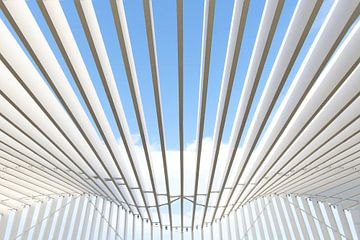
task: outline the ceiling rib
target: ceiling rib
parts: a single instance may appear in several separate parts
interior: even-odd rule
[[[197,118],[196,139],[196,149],[197,153],[196,155],[195,174],[194,201],[192,209],[191,222],[191,228],[194,229],[197,201],[197,197],[199,181],[199,173],[201,165],[201,160],[202,146],[205,117],[206,104],[208,85],[210,62],[211,51],[213,28],[214,17],[215,7],[215,0],[205,0],[204,3],[203,26],[202,39],[201,60],[199,93],[198,108]]]

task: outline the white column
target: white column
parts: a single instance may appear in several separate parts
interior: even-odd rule
[[[261,212],[262,210],[263,212],[264,218],[266,230],[269,235],[268,237],[271,239],[275,239],[276,238],[272,230],[268,213],[266,210],[266,207],[265,202],[263,197],[261,198],[259,198],[258,201],[260,203],[259,207]]]
[[[20,210],[16,210],[12,224],[10,235],[10,239],[16,239],[16,237],[18,230],[19,225],[23,211],[23,209],[18,209]]]
[[[312,201],[314,209],[316,214],[316,218],[317,218],[320,224],[321,231],[324,239],[330,239],[329,230],[327,226],[326,225],[325,220],[320,208],[319,202],[318,202],[314,200]]]
[[[31,225],[32,220],[34,215],[35,205],[33,205],[29,207],[27,215],[25,221],[23,229],[23,234],[22,232],[21,240],[27,240],[28,238]],[[0,238],[1,240],[1,236]]]
[[[310,238],[310,233],[308,231],[307,227],[306,227],[302,212],[297,200],[297,198],[296,196],[292,196],[290,197],[295,210],[296,216],[298,220],[302,234],[304,238],[309,240]]]
[[[74,221],[74,220],[76,212],[76,209],[74,213],[74,210],[76,202],[76,198],[74,197],[70,197],[69,200],[70,202],[68,203],[69,205],[67,213],[64,217],[63,222],[65,222],[63,229],[64,229],[62,233],[61,239],[67,239],[68,234],[71,226],[74,225],[79,224],[79,222]],[[78,210],[81,206],[80,205],[80,198],[79,201]]]
[[[96,239],[102,239],[103,237],[103,230],[105,223],[106,218],[105,215],[106,208],[107,202],[104,198],[103,201],[103,202],[100,215],[100,223],[98,233],[98,238]]]
[[[100,200],[102,200],[98,197],[97,196],[94,208],[94,212],[93,212],[91,220],[91,224],[89,239],[95,239],[94,235],[95,233],[96,220],[98,215],[99,215],[98,208],[99,210]]]
[[[69,199],[64,197],[61,202],[60,209],[58,213],[58,216],[56,221],[55,226],[53,237],[54,239],[58,239],[59,237],[61,227],[63,220],[64,215],[66,206],[68,200]]]
[[[277,209],[279,214],[279,220],[282,224],[282,228],[284,231],[285,239],[291,239],[291,235],[290,231],[291,231],[288,225],[288,223],[284,213],[284,210],[281,204],[280,200],[278,196],[274,196],[273,199],[273,203]]]
[[[333,232],[335,239],[339,240],[341,239],[341,235],[338,233],[340,233],[334,216],[332,206],[327,204],[324,204],[324,208],[325,208],[328,219],[329,219],[330,225],[332,227],[331,231]]]
[[[360,206],[356,206],[358,207],[351,209],[350,213],[355,227],[356,235],[357,233],[357,238],[360,239]]]
[[[43,239],[48,239],[50,238],[49,234],[50,234],[51,227],[53,226],[54,216],[56,212],[56,210],[58,199],[56,198],[57,199],[52,199],[50,203],[50,210],[48,214],[47,218],[45,222],[46,222],[45,228],[43,236]]]
[[[81,238],[79,239],[85,239],[87,231],[87,228],[89,224],[89,220],[92,220],[92,217],[91,219],[89,218],[90,214],[90,209],[94,207],[91,202],[94,199],[90,198],[89,198],[87,202],[87,204],[84,217],[84,221],[81,234]]]
[[[4,239],[5,232],[7,228],[8,220],[8,216],[9,212],[6,212],[8,213],[4,213],[1,217],[0,222],[0,239]]]
[[[298,198],[299,201],[301,201],[304,207],[305,213],[306,211],[306,216],[312,232],[314,240],[315,239],[320,239],[319,233],[318,233],[314,219],[314,217],[311,212],[308,202],[309,201],[305,198]]]
[[[42,202],[40,206],[39,212],[35,224],[34,233],[33,231],[32,239],[39,239],[40,230],[42,225],[43,225],[44,216],[47,205],[45,202]]]
[[[350,227],[347,219],[345,215],[344,209],[340,208],[337,209],[338,212],[340,221],[345,234],[346,238],[351,239],[352,237]]]
[[[272,227],[275,229],[276,237],[277,239],[281,239],[282,235],[281,231],[280,226],[281,223],[277,224],[276,221],[276,215],[273,203],[273,199],[272,197],[268,197],[264,200],[267,202],[267,206],[265,210],[268,210],[269,213],[270,223],[272,223]]]
[[[78,231],[80,228],[79,224],[80,224],[81,217],[85,204],[85,197],[83,196],[79,198],[78,206],[74,213],[75,215],[74,220],[72,223],[73,226],[71,234],[69,238],[72,239],[77,239]],[[63,239],[68,239],[69,232],[68,231],[69,227],[65,226],[67,227],[64,229]],[[84,220],[83,227],[84,227],[85,222]]]
[[[233,214],[234,219],[235,233],[235,239],[240,239],[240,235],[239,228],[240,226],[239,225],[238,216],[237,218],[237,214],[236,212],[238,211],[234,211]]]
[[[286,197],[282,199],[285,207],[284,211],[286,211],[288,215],[290,223],[291,229],[292,227],[292,232],[294,233],[295,239],[301,239],[300,236],[299,230],[298,230],[295,219],[290,206],[288,199]]]

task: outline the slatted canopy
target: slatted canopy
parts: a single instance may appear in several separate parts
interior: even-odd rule
[[[359,176],[360,154],[360,0],[334,1],[298,0],[291,13],[283,0],[254,1],[234,0],[226,37],[226,45],[221,66],[213,65],[217,11],[221,11],[221,1],[203,0],[201,44],[197,79],[198,95],[196,104],[187,102],[186,84],[191,84],[187,78],[186,45],[184,39],[187,13],[182,0],[176,0],[175,11],[170,14],[175,20],[176,46],[173,50],[176,63],[175,79],[164,79],[161,74],[164,62],[159,61],[158,50],[167,43],[156,38],[156,12],[151,1],[137,2],[143,12],[125,12],[126,1],[112,0],[108,3],[76,0],[70,4],[56,0],[25,1],[21,0],[1,0],[0,37],[0,192],[0,237],[6,232],[16,238],[21,217],[31,219],[23,222],[24,231],[36,220],[31,220],[35,208],[39,219],[46,206],[50,213],[58,208],[56,230],[44,226],[44,236],[61,231],[64,238],[93,238],[95,233],[65,228],[61,222],[66,208],[68,225],[74,219],[83,219],[91,209],[98,209],[102,224],[108,227],[107,236],[127,238],[127,219],[124,229],[118,233],[119,218],[114,217],[121,209],[133,219],[131,234],[134,239],[136,226],[144,233],[143,224],[166,231],[194,232],[210,227],[213,238],[213,228],[220,224],[220,236],[227,238],[270,236],[277,238],[327,238],[329,233],[346,238],[355,238],[360,228],[360,180]],[[145,71],[142,63],[138,63],[134,53],[138,44],[134,43],[131,32],[144,31],[149,67]],[[186,140],[188,109],[193,109],[195,141],[191,143]],[[254,7],[262,10],[251,44],[247,41]],[[144,28],[130,29],[127,15],[142,15]],[[214,90],[213,67],[220,70],[220,86]],[[18,210],[14,217],[12,230],[6,230],[9,212]],[[168,146],[169,131],[177,143],[176,151]],[[166,88],[168,81],[177,82],[175,91]],[[114,64],[114,54],[124,67],[121,71]],[[292,221],[290,215],[294,212],[305,219]],[[164,104],[164,97],[172,95],[176,101]],[[96,4],[106,6],[108,15],[96,8]],[[147,89],[141,73],[148,70]],[[329,204],[340,209],[336,214],[327,209]],[[244,65],[242,52],[248,52],[249,61]],[[111,19],[112,26],[104,26],[102,18]],[[166,119],[175,117],[176,124],[169,126]],[[120,84],[119,75],[122,70],[126,85]],[[276,217],[282,227],[270,226]],[[80,24],[77,29],[70,21],[76,18]],[[238,217],[247,228],[240,230]],[[211,138],[207,137],[206,128],[211,128]],[[80,42],[76,32],[81,32],[84,36]],[[127,97],[121,94],[124,88],[129,92]],[[36,239],[40,231],[31,230]],[[163,109],[171,105],[172,112]],[[153,121],[147,121],[150,111]],[[83,48],[88,48],[88,54],[84,54]],[[290,15],[287,22],[281,19]]]

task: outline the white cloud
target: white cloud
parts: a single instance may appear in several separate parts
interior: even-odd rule
[[[187,145],[184,151],[184,194],[192,196],[194,194],[196,163],[196,140]],[[211,160],[213,148],[213,143],[211,138],[204,138],[203,143],[199,174],[199,182],[198,193],[207,193],[208,183],[210,175]],[[180,195],[180,154],[179,150],[166,150],[168,177],[169,175],[170,195]],[[165,177],[163,167],[163,163],[161,150],[157,147],[151,146],[151,163],[157,189],[157,193],[165,194],[166,192]],[[136,167],[141,177],[144,188],[147,191],[151,191],[151,183],[144,152],[142,145],[140,145],[141,141],[137,140],[134,146],[136,154]],[[212,190],[218,191],[220,187],[222,178],[224,174],[227,163],[227,157],[229,149],[228,144],[221,144]],[[238,149],[228,181],[227,186],[232,186],[235,180],[240,160],[242,149]],[[130,174],[132,172],[130,163],[129,163],[125,149],[121,140],[118,140],[121,154],[124,159],[121,167]],[[155,203],[151,194],[147,194],[148,200],[150,205],[154,205]],[[166,197],[159,198],[160,204],[166,202]],[[204,197],[198,198],[198,202],[203,203],[205,199]],[[131,186],[136,186],[135,179],[132,178]],[[215,198],[210,198],[210,204],[215,204]],[[178,218],[180,217],[179,213],[173,214]],[[137,139],[138,135],[134,135],[133,138]],[[246,167],[245,175],[248,171]],[[199,212],[202,208],[198,208]],[[189,211],[186,215],[190,215]]]

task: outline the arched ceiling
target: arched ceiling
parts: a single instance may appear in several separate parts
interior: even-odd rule
[[[54,196],[86,194],[103,197],[120,205],[135,215],[154,223],[175,228],[203,226],[231,213],[243,205],[259,197],[285,193],[312,197],[348,209],[358,206],[360,199],[359,163],[360,149],[360,50],[359,0],[334,1],[324,14],[324,1],[299,0],[292,12],[288,13],[283,0],[267,1],[263,5],[254,43],[250,45],[243,44],[247,36],[246,27],[252,24],[248,13],[252,7],[249,0],[234,0],[221,78],[212,128],[212,138],[206,138],[204,132],[208,119],[206,111],[213,97],[208,91],[213,82],[210,73],[214,33],[214,20],[219,2],[204,0],[203,11],[201,53],[198,82],[199,89],[196,106],[196,139],[190,146],[184,139],[186,117],[184,108],[195,108],[186,103],[184,88],[186,84],[184,52],[185,10],[182,0],[178,0],[173,15],[176,31],[177,80],[177,91],[173,92],[163,87],[168,80],[161,78],[157,48],[156,27],[152,2],[144,0],[142,6],[145,28],[134,31],[145,31],[150,69],[152,98],[145,98],[139,68],[133,52],[137,45],[132,42],[123,0],[110,0],[111,15],[105,15],[89,0],[76,0],[72,6],[72,15],[63,10],[64,2],[46,0],[37,2],[43,23],[29,1],[1,0],[0,28],[0,212],[20,208]],[[108,52],[122,60],[131,102],[124,102],[117,77],[119,70],[114,68]],[[234,92],[241,52],[248,49],[251,56],[243,77],[241,91]],[[164,122],[169,115],[164,114],[163,95],[176,95],[176,101],[171,104],[176,125],[166,128]],[[153,146],[144,107],[149,101],[153,101],[154,124],[158,141],[157,148]],[[179,140],[176,152],[167,146],[166,132],[178,129],[174,138]],[[112,27],[117,48],[105,44],[103,32]],[[80,50],[85,44],[92,54],[86,56],[95,62],[90,67]],[[101,95],[93,77],[94,71],[99,77],[105,94]],[[81,30],[86,35],[85,42],[79,42],[73,34]],[[102,26],[98,18],[112,18],[112,26]],[[285,25],[279,23],[283,14],[291,14],[290,20]],[[81,28],[72,28],[69,18],[81,21]],[[223,138],[226,125],[231,129],[227,144]],[[138,141],[128,125],[137,125]],[[284,30],[283,38],[277,39],[277,31],[281,25]],[[316,24],[320,24],[311,39],[308,33],[314,30]],[[260,79],[268,67],[269,73],[265,80]],[[278,42],[279,48],[273,53],[273,42]],[[275,59],[272,63],[267,61],[272,53]],[[129,107],[135,114],[127,115]],[[229,112],[235,113],[233,118],[228,117]],[[235,94],[235,107],[231,104]],[[319,23],[320,13],[324,15]]]

